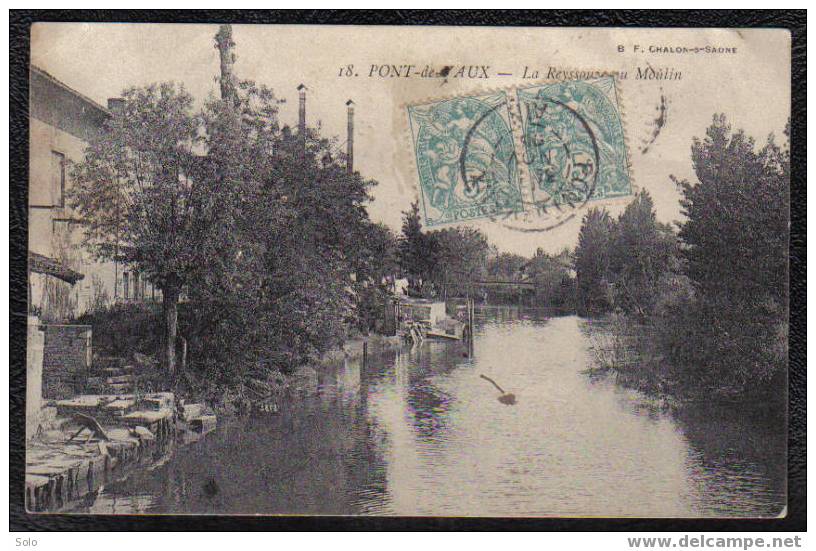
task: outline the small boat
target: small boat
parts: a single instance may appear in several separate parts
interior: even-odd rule
[[[399,302],[400,317],[404,328],[414,324],[422,324],[425,338],[431,338],[453,340],[462,340],[465,334],[466,324],[460,320],[447,316],[445,302],[405,297],[400,297]]]
[[[432,338],[456,340],[462,340],[465,333],[465,324],[458,320],[450,318],[446,318],[427,330],[426,335],[428,338]]]
[[[448,339],[453,340],[462,340],[462,334],[452,334],[444,333],[434,329],[430,329],[426,334],[426,338]]]

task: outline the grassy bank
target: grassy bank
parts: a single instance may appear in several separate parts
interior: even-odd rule
[[[594,363],[587,371],[590,375],[597,376],[606,374],[614,376],[619,383],[654,397],[665,398],[676,396],[677,382],[673,380],[662,356],[655,348],[651,329],[647,326],[637,324],[622,315],[609,315],[602,318],[589,319],[585,321],[586,333],[590,340]]]
[[[338,368],[338,364],[346,360],[360,361],[366,353],[371,357],[400,348],[403,344],[399,337],[395,337],[374,334],[367,336],[357,336],[346,341],[343,345],[331,349],[307,364],[297,367],[289,374],[277,370],[267,373],[266,378],[262,379],[249,377],[233,385],[204,388],[198,391],[199,395],[221,415],[238,415],[256,413],[277,413],[288,401],[312,394],[316,391],[322,374]]]
[[[665,406],[677,409],[693,408],[698,409],[710,406],[725,407],[745,413],[749,412],[761,415],[784,415],[786,397],[784,371],[767,385],[757,385],[746,392],[734,393],[725,385],[718,386],[707,381],[703,382],[689,375],[690,370],[680,366],[672,365],[661,349],[661,340],[656,328],[650,325],[636,323],[626,316],[619,314],[612,314],[599,318],[585,320],[585,331],[589,339],[594,365],[586,371],[591,377],[612,376],[617,383],[640,392],[646,397],[660,402]]]
[[[100,357],[117,357],[136,367],[140,388],[174,391],[188,401],[205,402],[221,414],[259,411],[276,412],[287,395],[308,392],[317,385],[318,374],[335,368],[340,361],[361,359],[366,349],[370,356],[402,346],[399,338],[376,334],[364,335],[354,332],[340,343],[332,345],[342,338],[342,332],[311,347],[297,342],[280,345],[274,340],[263,343],[266,348],[242,347],[239,332],[253,329],[233,324],[202,332],[189,320],[194,314],[186,303],[180,310],[181,340],[187,339],[187,356],[185,362],[182,344],[177,349],[179,367],[174,377],[168,377],[157,358],[162,345],[160,335],[162,324],[159,304],[139,303],[118,305],[83,317],[76,322],[93,326],[93,355]],[[143,363],[135,358],[145,358]]]

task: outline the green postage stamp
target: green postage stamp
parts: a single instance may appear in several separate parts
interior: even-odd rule
[[[613,76],[604,76],[596,79],[552,82],[479,96],[456,97],[409,107],[408,112],[417,164],[421,198],[427,226],[432,226],[482,218],[505,218],[524,212],[547,216],[573,210],[591,201],[632,195],[624,129]]]
[[[453,98],[408,108],[419,175],[422,201],[426,225],[432,226],[472,219],[491,217],[508,213],[522,212],[523,205],[514,139],[511,129],[509,108],[505,91],[490,95]]]

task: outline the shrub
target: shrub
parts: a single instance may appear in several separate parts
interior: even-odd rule
[[[91,325],[93,329],[93,346],[98,355],[104,355],[131,358],[134,352],[150,355],[155,355],[159,349],[162,329],[162,320],[159,306],[151,303],[120,303],[85,314],[77,319],[77,323]]]

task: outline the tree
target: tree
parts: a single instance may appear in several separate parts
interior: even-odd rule
[[[610,294],[610,252],[614,236],[615,224],[605,209],[591,208],[583,218],[579,236],[579,242],[575,251],[576,287],[576,307],[580,315],[591,315],[608,311],[612,306]]]
[[[386,269],[379,254],[387,250],[390,233],[372,223],[365,208],[373,182],[350,172],[331,154],[334,144],[309,127],[303,137],[277,125],[277,101],[270,90],[247,81],[238,84],[234,101],[240,117],[234,125],[218,123],[221,102],[215,102],[213,114],[206,116],[210,144],[211,170],[215,179],[228,174],[234,214],[229,225],[230,241],[216,253],[220,261],[205,270],[192,286],[201,312],[194,327],[203,346],[212,341],[221,343],[218,350],[201,351],[202,361],[208,363],[222,356],[240,358],[244,369],[231,378],[265,377],[270,369],[288,371],[343,341],[348,327],[358,322],[370,299],[366,290],[379,282]]]
[[[683,255],[695,293],[689,316],[677,324],[688,329],[693,341],[689,348],[697,353],[683,355],[682,360],[694,380],[719,392],[744,395],[767,389],[780,390],[773,382],[783,377],[787,354],[788,240],[790,157],[788,147],[778,147],[772,136],[759,151],[755,142],[741,131],[733,132],[724,115],[715,115],[704,139],[693,139],[692,160],[698,182],[678,181],[683,196],[681,203],[686,219],[679,232]]]
[[[520,280],[521,270],[529,260],[524,257],[514,253],[503,252],[492,255],[488,260],[487,273],[490,278],[501,281],[516,281]]]
[[[414,201],[409,210],[403,213],[402,232],[398,247],[398,258],[400,267],[404,273],[408,275],[413,287],[418,287],[419,280],[430,281],[436,267],[438,247],[434,238],[429,234],[423,233],[420,218],[418,201]]]
[[[618,219],[610,249],[610,278],[613,284],[615,305],[628,314],[636,316],[640,321],[644,321],[652,312],[657,295],[658,283],[661,277],[669,268],[676,246],[676,238],[669,227],[657,222],[652,199],[646,190],[642,190],[627,206]]]
[[[480,230],[466,227],[456,227],[435,231],[430,234],[430,238],[434,240],[436,247],[436,262],[431,276],[435,282],[441,286],[448,286],[448,291],[461,296],[469,291],[470,281],[482,279],[486,272],[489,244],[486,237]],[[456,282],[460,282],[456,287],[452,284]]]
[[[393,276],[399,268],[398,261],[397,237],[387,226],[381,223],[369,223],[362,229],[363,233],[356,249],[358,253],[358,270],[357,277],[358,281],[368,281],[379,283],[387,276]]]
[[[83,161],[74,166],[70,200],[85,224],[85,242],[98,258],[124,262],[142,273],[162,292],[165,329],[164,362],[169,373],[175,372],[176,358],[177,306],[182,289],[196,270],[207,261],[209,252],[218,248],[218,239],[211,232],[217,219],[217,183],[196,175],[200,158],[193,151],[201,139],[199,134],[200,118],[192,112],[193,99],[185,90],[170,83],[139,88],[130,88],[123,93],[124,107],[108,120],[99,135],[90,141]]]
[[[308,128],[300,135],[278,125],[278,100],[269,88],[249,81],[235,82],[230,76],[220,99],[210,98],[200,113],[193,113],[191,96],[169,83],[124,92],[125,106],[88,147],[85,160],[75,168],[76,187],[73,200],[87,224],[86,240],[98,256],[126,261],[144,274],[163,292],[165,328],[164,358],[169,371],[175,371],[175,343],[179,322],[179,296],[183,289],[190,302],[181,309],[181,322],[195,370],[208,383],[230,386],[270,374],[270,369],[288,371],[343,341],[350,326],[373,313],[383,276],[394,272],[395,238],[386,227],[372,223],[366,208],[374,182],[349,171],[334,153],[338,140],[321,138],[318,129]]]
[[[757,151],[754,139],[746,136],[741,130],[733,133],[724,115],[716,115],[703,140],[695,139],[692,146],[692,161],[699,183],[679,182],[683,196],[680,204],[687,219],[680,231],[690,278],[708,294],[728,293],[751,294],[757,292],[770,295],[780,305],[787,300],[788,227],[790,161],[789,151],[776,145],[772,135],[761,150]]]
[[[616,308],[644,323],[652,313],[657,299],[659,283],[672,264],[676,249],[676,237],[668,226],[657,222],[652,199],[644,189],[628,204],[618,219],[613,221],[606,212],[592,209],[584,219],[575,254],[575,263],[577,275],[577,296],[579,313],[601,313]]]
[[[570,274],[572,259],[570,253],[566,249],[554,256],[546,253],[542,248],[538,248],[535,254],[526,264],[525,268],[528,278],[536,287],[535,297],[537,303],[543,306],[562,308],[572,308],[574,301],[574,281]]]
[[[391,278],[398,272],[397,255],[397,239],[391,230],[383,224],[370,223],[365,227],[357,248],[357,268],[355,282],[357,319],[359,329],[364,332],[377,328],[377,322],[384,319],[384,308],[389,299],[389,290],[387,278]]]
[[[496,281],[504,281],[517,282],[522,280],[522,271],[527,264],[529,259],[517,254],[504,252],[500,254],[496,248],[491,246],[486,268],[488,279]],[[517,302],[523,291],[510,286],[499,286],[487,289],[493,299],[501,301]]]

